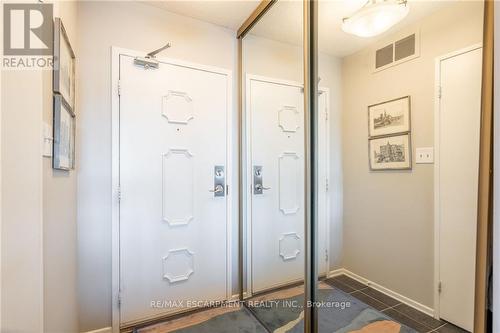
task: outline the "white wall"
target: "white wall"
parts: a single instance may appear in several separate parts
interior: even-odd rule
[[[2,194],[1,259],[1,321],[0,332],[77,332],[76,268],[76,206],[75,202],[76,188],[75,177],[65,174],[53,173],[50,159],[42,159],[42,120],[52,123],[52,72],[48,70],[18,70],[2,72],[2,113],[1,117],[2,169],[2,179],[1,190]],[[54,4],[54,15],[63,17],[71,39],[74,31],[73,23],[76,15],[74,3],[66,2],[60,6],[58,2]]]
[[[43,280],[42,251],[42,164],[40,140],[41,134],[42,102],[42,71],[26,70],[6,71],[2,70],[1,77],[1,165],[1,201],[0,260],[1,268],[0,284],[1,295],[0,304],[0,332],[43,332]]]
[[[431,147],[435,144],[433,135],[435,58],[453,51],[481,42],[482,32],[483,7],[481,2],[458,2],[434,13],[397,34],[402,37],[420,28],[421,38],[421,54],[418,58],[377,73],[372,73],[373,46],[343,59],[343,113],[342,117],[343,135],[344,201],[344,240],[342,265],[353,272],[432,308],[433,304],[434,223],[433,216],[433,164],[416,164],[413,160],[413,171],[370,172],[368,165],[367,136],[367,106],[410,94],[412,102],[412,147]],[[377,47],[385,45],[383,40]],[[388,37],[385,41],[395,39]]]
[[[80,74],[78,87],[79,101],[78,143],[77,150],[79,158],[78,191],[78,249],[80,314],[80,331],[86,331],[111,326],[111,148],[111,112],[110,61],[111,47],[114,46],[148,52],[158,48],[168,42],[172,42],[172,47],[160,55],[163,56],[232,70],[236,82],[236,41],[234,32],[204,22],[174,14],[145,4],[118,1],[108,2],[78,2],[78,44],[80,62],[78,68]],[[234,228],[235,249],[238,229]],[[236,151],[232,154],[236,161],[237,157]],[[235,264],[238,253],[234,253]],[[231,183],[237,184],[236,177]],[[233,186],[233,194],[238,190]],[[238,217],[236,209],[234,217]]]
[[[77,267],[76,182],[77,169],[72,171],[64,171],[52,169],[52,158],[44,158],[42,167],[43,187],[43,242],[44,290],[44,332],[78,332]],[[54,3],[54,16],[61,18],[75,53],[79,57],[76,35],[77,6],[75,1],[59,1]],[[43,121],[53,126],[52,71],[44,71],[43,76]],[[78,107],[74,111],[79,112]]]
[[[42,71],[19,70],[21,71],[3,71],[2,76],[2,118],[1,122],[2,164],[2,200],[1,261],[2,267],[1,288],[2,332],[41,332],[43,328],[43,280],[42,251],[42,163],[40,139],[41,135],[42,105]]]

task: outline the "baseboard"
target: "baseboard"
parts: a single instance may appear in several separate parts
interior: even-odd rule
[[[238,301],[239,299],[239,294],[233,294],[230,299],[230,301]],[[252,296],[247,293],[248,292],[244,292],[243,294],[243,298],[245,299],[250,296]]]
[[[84,332],[85,333],[112,333],[112,327],[106,327],[104,328],[103,328],[95,330]]]
[[[333,270],[328,273],[329,278],[341,275],[345,275],[378,291],[397,300],[402,303],[412,307],[430,316],[434,317],[434,309],[431,308],[398,293],[374,282],[369,280],[354,273],[344,268]]]
[[[343,268],[339,268],[339,269],[332,270],[327,273],[327,278],[332,278],[343,274],[347,275],[347,271]]]

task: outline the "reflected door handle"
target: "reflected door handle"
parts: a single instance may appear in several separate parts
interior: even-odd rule
[[[217,184],[213,190],[210,190],[208,191],[216,194],[225,192],[224,191],[224,190],[223,186],[219,184],[218,186]]]
[[[256,192],[257,191],[268,190],[272,189],[269,187],[265,187],[261,184],[256,184],[255,187]]]

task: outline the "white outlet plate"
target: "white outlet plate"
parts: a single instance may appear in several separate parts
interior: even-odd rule
[[[434,151],[433,147],[424,147],[420,148],[416,148],[416,163],[419,164],[430,164],[434,163]]]

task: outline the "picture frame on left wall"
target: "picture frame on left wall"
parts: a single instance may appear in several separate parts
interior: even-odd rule
[[[53,168],[55,169],[68,171],[74,169],[75,161],[75,114],[69,104],[61,95],[54,95],[53,100],[54,107],[53,108],[54,112],[53,119],[54,122],[53,127]]]
[[[76,58],[62,21],[60,18],[55,18],[54,25],[53,67],[53,92],[61,95],[69,104],[73,111],[75,109],[75,62]]]

